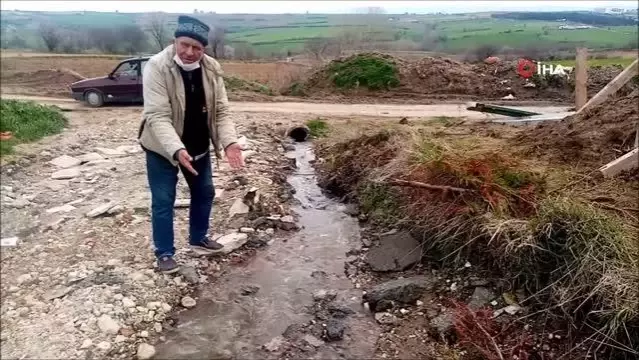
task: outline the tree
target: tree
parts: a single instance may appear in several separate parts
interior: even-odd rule
[[[317,60],[322,61],[324,52],[325,52],[329,45],[328,39],[322,38],[316,37],[318,38],[312,38],[308,40],[305,44],[305,50],[313,56]]]
[[[219,59],[223,58],[224,56],[225,34],[226,32],[224,28],[220,26],[211,26],[212,30],[209,32],[209,36],[208,41],[211,54],[214,58]]]
[[[61,35],[57,28],[50,24],[41,24],[39,27],[39,33],[43,40],[49,52],[53,52],[57,48],[61,41]]]
[[[118,36],[121,40],[122,44],[122,49],[129,54],[133,54],[143,52],[145,52],[147,45],[147,39],[146,35],[142,29],[136,25],[126,25],[128,26],[121,27],[117,29]]]
[[[91,40],[102,52],[110,54],[119,53],[119,46],[122,42],[118,33],[115,28],[94,28],[89,31],[89,35]]]
[[[159,51],[163,50],[169,41],[169,37],[167,34],[166,18],[164,13],[153,13],[149,15],[147,22],[147,30],[150,34],[153,41]]]

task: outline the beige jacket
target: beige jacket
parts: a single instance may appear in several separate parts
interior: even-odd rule
[[[175,54],[174,46],[170,45],[161,52],[151,57],[143,70],[143,94],[144,102],[143,119],[139,131],[139,143],[145,148],[162,155],[170,161],[176,167],[178,163],[172,156],[180,149],[185,147],[181,140],[184,126],[185,98],[184,84],[179,69],[173,58]],[[235,125],[230,118],[227,94],[222,76],[222,70],[218,62],[208,55],[204,55],[201,63],[210,134],[216,156],[221,159],[221,150],[237,141]]]

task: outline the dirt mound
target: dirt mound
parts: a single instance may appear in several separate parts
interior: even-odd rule
[[[471,64],[441,57],[425,57],[414,61],[401,59],[378,53],[365,53],[335,60],[313,73],[304,85],[304,94],[319,96],[337,91],[351,95],[362,95],[387,96],[391,94],[398,97],[413,96],[417,94],[423,96],[448,96],[460,98],[499,99],[512,94],[516,99],[529,100],[571,101],[574,97],[574,79],[556,75],[536,76],[529,80],[520,77],[517,72],[517,61],[504,61],[493,64]],[[339,75],[333,70],[339,65],[361,60],[362,57],[380,59],[397,68],[399,81],[399,85],[391,90],[374,92],[364,88],[350,88],[346,89],[336,86],[336,80]],[[589,80],[588,89],[590,94],[594,94],[602,88],[620,72],[622,67],[595,67],[589,70]]]
[[[37,95],[62,96],[69,96],[70,91],[69,86],[74,82],[85,79],[83,76],[69,69],[49,69],[45,70],[40,70],[33,72],[18,72],[3,77],[2,82],[3,87],[7,92],[32,94]]]
[[[639,122],[639,89],[635,89],[632,93],[609,100],[581,114],[568,117],[558,122],[548,122],[540,124],[534,129],[515,138],[516,143],[523,146],[527,151],[549,159],[573,164],[580,163],[584,165],[596,167],[611,161],[629,151],[633,148],[636,134],[636,127]]]

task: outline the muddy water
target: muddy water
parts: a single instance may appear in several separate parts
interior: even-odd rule
[[[241,359],[284,358],[279,351],[269,353],[261,347],[283,333],[290,325],[307,324],[314,318],[309,312],[314,302],[312,294],[320,289],[337,291],[338,295],[336,301],[356,312],[344,320],[346,327],[343,340],[324,344],[318,348],[302,353],[288,353],[289,357],[295,358],[300,356],[308,359],[372,358],[378,333],[377,325],[360,304],[362,290],[356,290],[344,274],[344,263],[347,251],[359,245],[359,229],[356,220],[345,214],[341,205],[325,197],[316,183],[313,169],[309,162],[313,159],[312,147],[307,143],[298,143],[294,152],[298,166],[297,172],[289,178],[289,183],[297,190],[295,195],[299,203],[294,209],[299,216],[299,225],[303,228],[286,241],[278,239],[266,249],[259,252],[246,266],[233,268],[216,283],[205,286],[194,309],[181,314],[176,329],[168,333],[166,342],[157,345],[157,358],[210,359],[214,358]],[[241,288],[248,285],[259,286],[257,294],[246,296],[241,295]]]

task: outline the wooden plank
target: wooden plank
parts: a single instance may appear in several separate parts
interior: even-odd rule
[[[576,62],[575,67],[575,99],[576,109],[580,109],[586,104],[588,100],[587,95],[587,48],[577,48]]]
[[[575,114],[575,112],[562,112],[560,113],[553,113],[537,115],[523,118],[513,119],[499,119],[491,120],[491,122],[496,123],[500,123],[512,125],[527,125],[534,124],[545,121],[560,121],[566,117],[570,116]]]
[[[639,67],[639,59],[636,59],[633,63],[626,68],[591,99],[582,107],[578,110],[578,114],[603,102],[609,97],[615,93],[629,81],[633,76],[637,75]]]
[[[639,166],[639,149],[636,148],[630,152],[615,160],[603,166],[599,169],[604,177],[613,177],[623,171],[630,170],[638,166]]]

